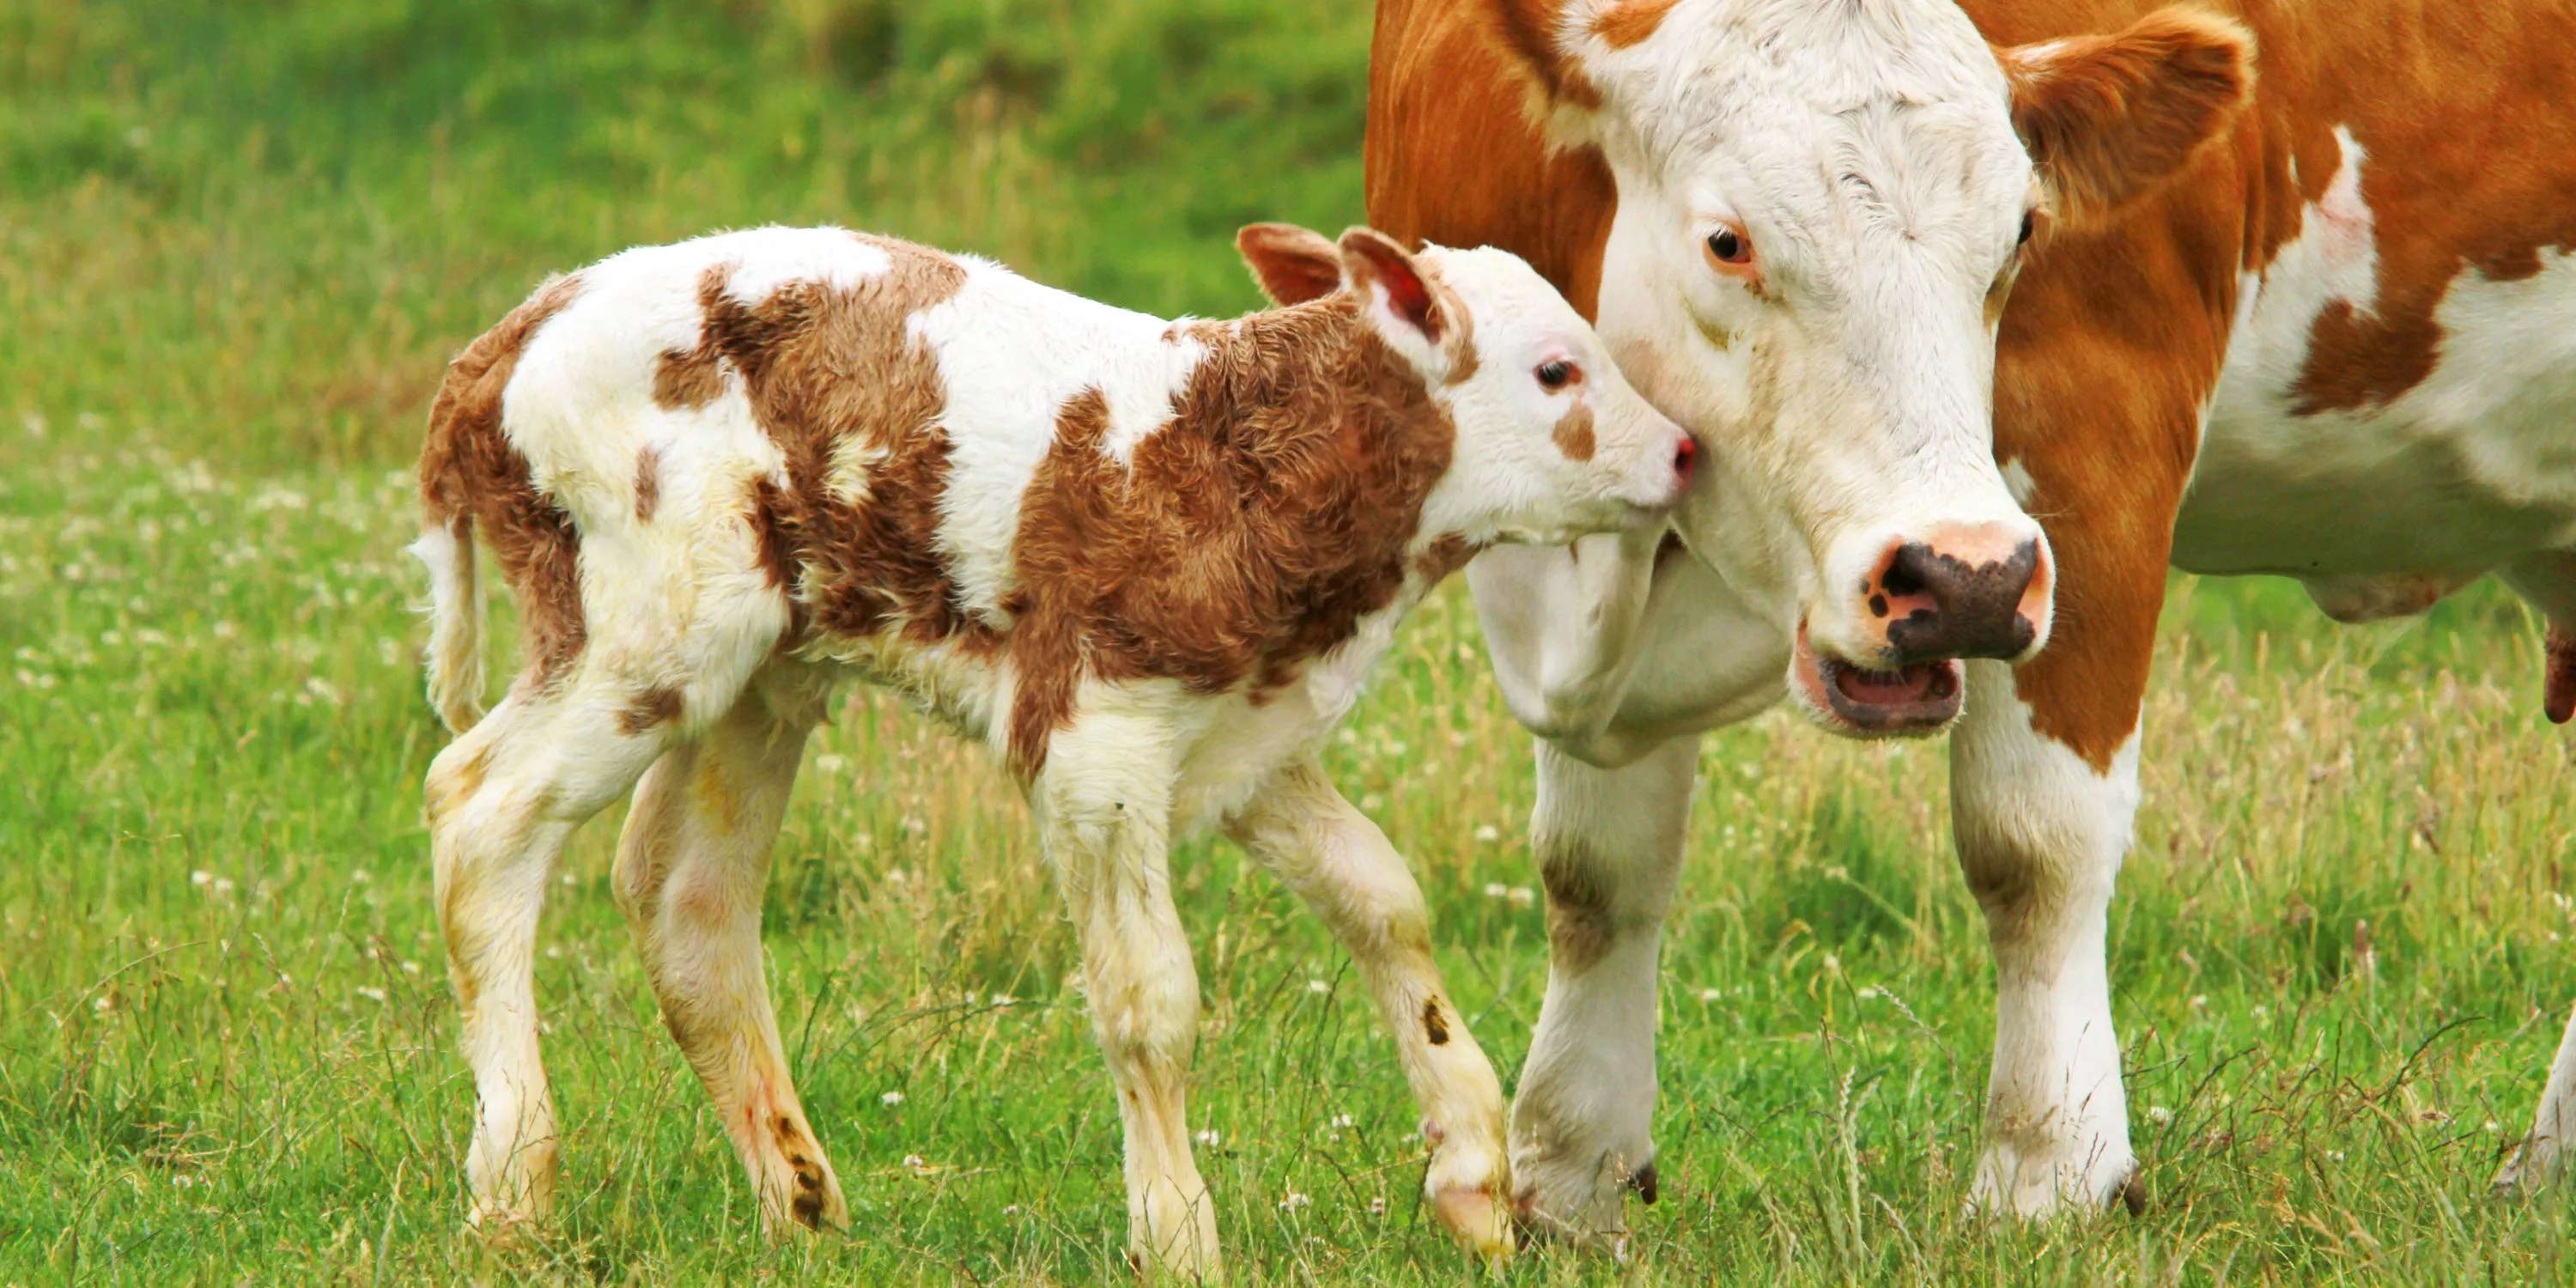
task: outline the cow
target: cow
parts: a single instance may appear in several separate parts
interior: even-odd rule
[[[1303,302],[1222,322],[1149,318],[1040,286],[990,262],[838,229],[766,228],[629,251],[547,284],[454,360],[435,401],[419,469],[424,515],[416,551],[433,572],[430,697],[457,738],[435,758],[425,784],[437,904],[478,1100],[466,1170],[477,1224],[540,1220],[549,1209],[558,1155],[529,968],[540,903],[568,835],[632,788],[613,879],[669,1030],[703,1082],[773,1228],[846,1224],[844,1195],[788,1076],[761,967],[758,923],[770,852],[807,737],[844,677],[891,687],[990,749],[1026,794],[1080,942],[1085,985],[1124,1126],[1130,1251],[1140,1262],[1201,1279],[1219,1267],[1214,1219],[1185,1128],[1183,1085],[1198,1019],[1199,987],[1171,899],[1168,846],[1178,835],[1222,829],[1302,896],[1355,958],[1389,1028],[1433,1142],[1425,1189],[1438,1217],[1480,1254],[1508,1252],[1510,1193],[1501,1088],[1431,959],[1424,902],[1400,855],[1329,783],[1317,758],[1407,609],[1487,545],[1660,527],[1693,473],[1694,442],[1629,388],[1586,323],[1524,263],[1499,250],[1405,250],[1378,233],[1253,225],[1238,245],[1271,294]],[[479,529],[520,604],[525,663],[506,699],[483,714],[475,534]]]
[[[1699,734],[1789,699],[1825,730],[1863,738],[1952,731],[1953,830],[1965,881],[1984,911],[1996,973],[1996,1034],[1972,1206],[2026,1216],[2137,1199],[2106,958],[2106,911],[2138,807],[2139,714],[2167,569],[2294,575],[2338,619],[2418,612],[2461,583],[2496,570],[2549,618],[2547,716],[2576,704],[2576,264],[2576,9],[2527,0],[2473,6],[2201,9],[2071,0],[1379,0],[1365,161],[1371,223],[1399,237],[1495,245],[1521,253],[1587,313],[1639,389],[1703,440],[1713,477],[1675,513],[1681,559],[1641,532],[1483,555],[1467,573],[1509,706],[1540,737],[1533,849],[1545,875],[1553,949],[1547,996],[1513,1108],[1512,1163],[1529,1220],[1577,1239],[1621,1238],[1627,1189],[1652,1194],[1657,932],[1673,897]],[[2576,1021],[2571,1023],[2528,1138],[2502,1184],[2545,1174],[2576,1130]]]

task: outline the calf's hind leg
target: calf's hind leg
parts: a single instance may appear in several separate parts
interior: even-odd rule
[[[562,847],[576,826],[630,787],[663,748],[663,730],[630,731],[618,718],[628,701],[623,688],[575,683],[557,692],[516,692],[436,758],[426,782],[436,896],[451,980],[463,1013],[463,1048],[475,1080],[478,1112],[466,1163],[475,1224],[542,1220],[551,1210],[558,1150],[553,1103],[540,1056],[532,974],[533,944],[546,888]]]
[[[1312,762],[1284,770],[1229,827],[1235,840],[1286,883],[1325,922],[1359,967],[1397,1046],[1399,1058],[1435,1143],[1425,1188],[1441,1221],[1474,1252],[1489,1259],[1508,1256],[1512,1247],[1510,1178],[1499,1079],[1467,1029],[1431,956],[1425,902],[1404,861],[1371,820],[1347,803]]]
[[[791,1083],[763,973],[760,926],[772,848],[810,730],[818,723],[828,692],[828,677],[799,664],[780,663],[759,674],[729,710],[696,738],[668,750],[644,775],[621,838],[616,870],[616,890],[655,989],[663,1020],[704,1085],[756,1193],[764,1226],[844,1227],[849,1220],[845,1200]]]

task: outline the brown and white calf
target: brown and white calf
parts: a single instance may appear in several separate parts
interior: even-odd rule
[[[1400,236],[1503,246],[1525,256],[1588,313],[1640,390],[1702,437],[1717,467],[1675,516],[1694,558],[1657,560],[1651,539],[1592,539],[1582,553],[1499,549],[1468,572],[1511,705],[1544,739],[1535,838],[1558,922],[1616,930],[1561,939],[1514,1117],[1514,1172],[1542,1217],[1584,1233],[1620,1230],[1623,1171],[1651,1160],[1656,932],[1674,890],[1699,733],[1789,698],[1841,734],[1954,732],[1954,832],[1965,879],[1985,910],[1999,994],[1978,1203],[2030,1215],[2120,1195],[2133,1164],[2106,960],[2107,911],[2138,803],[2139,722],[2167,569],[2294,575],[2339,619],[2420,611],[2454,587],[2496,570],[2550,617],[2549,717],[2576,712],[2576,69],[2576,9],[2546,0],[2426,6],[2395,0],[2322,7],[2221,0],[2163,10],[2139,0],[1379,0],[1367,146],[1371,222]],[[2576,1154],[2576,1020],[2572,1020],[2511,1182]]]
[[[671,1032],[705,1083],[771,1223],[842,1224],[845,1202],[783,1064],[757,942],[769,851],[809,732],[845,675],[893,687],[991,748],[1025,789],[1082,946],[1087,991],[1125,1125],[1130,1248],[1181,1274],[1213,1273],[1217,1238],[1183,1118],[1199,988],[1170,894],[1169,841],[1220,827],[1307,900],[1361,965],[1436,1141],[1426,1187],[1442,1219],[1483,1253],[1509,1245],[1499,1084],[1432,965],[1422,898],[1399,855],[1328,783],[1316,757],[1409,608],[1441,577],[1490,544],[1659,526],[1691,476],[1691,441],[1629,389],[1582,319],[1522,261],[1498,250],[1406,250],[1363,228],[1340,238],[1257,224],[1238,243],[1273,296],[1311,301],[1223,322],[1151,319],[1036,285],[991,263],[835,229],[761,229],[628,252],[548,284],[454,361],[434,408],[420,469],[435,599],[430,692],[458,739],[436,759],[426,783],[439,908],[479,1103],[467,1168],[478,1221],[542,1217],[554,1186],[557,1147],[529,970],[540,903],[568,833],[633,788],[615,881]],[[518,595],[527,665],[503,703],[482,716],[473,531],[479,528]]]

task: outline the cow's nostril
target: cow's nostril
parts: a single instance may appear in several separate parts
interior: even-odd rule
[[[1697,451],[1695,441],[1685,436],[1679,440],[1674,452],[1673,463],[1675,473],[1680,483],[1686,486],[1693,476]]]
[[[1882,588],[1888,595],[1902,598],[1921,594],[1928,588],[1916,564],[1918,553],[1924,550],[1920,545],[1908,544],[1898,550],[1881,579]]]

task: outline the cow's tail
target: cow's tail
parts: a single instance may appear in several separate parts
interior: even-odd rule
[[[427,568],[431,579],[430,636],[426,657],[427,689],[430,702],[451,731],[461,733],[482,719],[484,685],[482,640],[484,612],[470,509],[459,507],[448,513],[435,500],[425,504],[422,536],[408,548]]]

